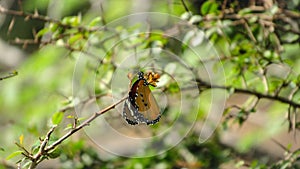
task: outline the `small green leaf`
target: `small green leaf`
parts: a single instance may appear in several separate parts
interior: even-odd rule
[[[252,17],[248,20],[250,24],[251,23],[254,23],[258,21],[259,17],[258,16],[254,16]]]
[[[62,121],[64,114],[63,112],[56,112],[52,117],[52,123],[55,125],[57,125]]]
[[[74,35],[68,39],[70,40],[68,41],[70,45],[74,44],[75,42],[80,40],[84,37],[83,36],[82,34],[78,34]]]
[[[225,130],[229,129],[228,128],[228,121],[224,121],[222,124],[222,128]]]
[[[174,83],[170,83],[168,87],[170,87],[168,89],[170,93],[176,93],[180,92],[180,89],[177,83],[175,81]]]
[[[49,157],[53,159],[59,157],[60,156],[62,151],[60,150],[62,149],[57,148],[54,150],[50,153],[49,152]]]
[[[271,14],[275,15],[278,11],[279,9],[279,7],[275,5],[273,5],[270,9]]]
[[[70,123],[66,125],[68,126],[65,128],[64,129],[64,130],[68,130],[73,128],[73,124]]]
[[[68,16],[62,19],[62,23],[65,24],[73,26],[78,26],[81,22],[81,16]]]
[[[195,15],[191,17],[189,21],[189,23],[194,24],[194,23],[198,23],[198,22],[202,21],[202,16],[198,15]]]
[[[187,20],[191,17],[191,13],[190,12],[186,12],[184,13],[179,17],[183,20]]]
[[[32,146],[31,148],[31,152],[35,154],[36,153],[39,151],[40,145],[40,141],[36,141]]]
[[[249,111],[249,112],[254,113],[256,112],[256,109],[255,108],[251,108]]]
[[[72,115],[68,115],[67,118],[70,119],[74,119],[74,116]]]
[[[85,120],[86,118],[87,117],[82,117],[77,119],[79,122]]]
[[[23,153],[23,151],[16,151],[10,154],[10,155],[6,157],[6,160],[12,159],[14,157],[19,155]]]
[[[201,13],[204,15],[214,13],[218,13],[218,4],[216,2],[212,1],[207,1],[202,5],[201,9]]]
[[[47,27],[46,27],[42,29],[37,33],[36,37],[37,36],[38,37],[42,37],[43,36],[51,30]]]
[[[249,8],[245,8],[241,10],[238,12],[238,14],[243,16],[243,15],[251,13],[253,11]]]
[[[57,31],[58,27],[59,28],[58,24],[54,23],[50,23],[49,26],[49,30],[50,28],[51,32],[53,32]]]
[[[97,17],[93,19],[89,24],[89,26],[92,26],[90,27],[95,26],[100,23],[101,19],[102,21],[101,17]]]
[[[2,147],[0,147],[0,151],[4,151],[6,150]]]

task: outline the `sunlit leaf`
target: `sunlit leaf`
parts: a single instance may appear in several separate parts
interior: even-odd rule
[[[54,115],[52,117],[52,123],[55,125],[57,125],[62,121],[64,114],[63,112],[58,112],[54,113]]]
[[[6,161],[7,160],[11,159],[23,153],[23,151],[16,151],[10,154],[10,155],[6,157]]]
[[[89,24],[89,26],[92,26],[90,27],[98,25],[101,21],[102,20],[101,17],[95,17]]]
[[[67,118],[72,119],[75,117],[72,115],[68,115]]]
[[[70,37],[68,43],[69,41],[70,46],[71,45],[80,40],[82,40],[83,36],[83,35],[79,33]]]
[[[194,23],[198,23],[198,22],[202,21],[202,16],[198,15],[195,15],[191,17],[189,21],[189,23],[194,24]]]
[[[65,24],[73,26],[78,26],[81,22],[81,16],[80,15],[78,16],[70,16],[63,18],[62,23]]]
[[[237,13],[240,15],[243,15],[248,14],[252,12],[252,9],[248,8],[245,8],[241,10]]]
[[[73,124],[70,123],[66,125],[68,126],[64,128],[64,130],[68,130],[73,128]]]
[[[58,148],[54,149],[50,154],[49,152],[48,156],[53,159],[59,157],[61,155],[62,151],[60,148]]]
[[[36,37],[37,36],[38,37],[42,37],[43,36],[50,31],[49,27],[46,27],[42,29],[37,33]]]
[[[202,5],[201,9],[201,13],[204,15],[213,13],[217,13],[218,11],[218,4],[216,2],[212,1],[207,1]]]

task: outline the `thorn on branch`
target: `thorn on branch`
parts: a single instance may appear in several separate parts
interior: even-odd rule
[[[18,75],[18,73],[19,72],[15,71],[13,72],[12,72],[7,75],[3,77],[0,77],[0,81],[6,79],[13,77]]]
[[[23,155],[28,158],[31,159],[32,159],[32,154],[23,146],[16,142],[15,143],[18,147],[24,151],[23,153],[22,151],[22,155]]]
[[[13,17],[10,23],[8,29],[7,34],[8,36],[11,32],[15,24],[15,17]]]

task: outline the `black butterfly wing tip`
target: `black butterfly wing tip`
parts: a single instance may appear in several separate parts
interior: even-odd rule
[[[126,118],[127,123],[131,125],[137,125],[138,123],[129,119]]]
[[[161,116],[162,115],[158,116],[155,120],[149,121],[145,124],[149,125],[153,125],[157,123],[157,121],[158,123],[161,117]]]

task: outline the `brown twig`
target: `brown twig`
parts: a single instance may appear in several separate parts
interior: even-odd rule
[[[74,105],[70,106],[70,105],[60,109],[59,111],[61,112],[65,112],[72,109],[77,106],[81,105],[85,105],[85,104],[93,99],[98,99],[105,96],[112,96],[109,94],[105,93],[103,94],[99,94],[94,96],[90,96],[84,99],[78,103]]]
[[[230,86],[225,86],[209,84],[210,83],[205,82],[200,79],[196,79],[196,81],[198,84],[198,88],[202,90],[203,90],[202,88],[218,89],[222,89],[227,90],[234,89],[234,92],[237,93],[242,93],[256,96],[259,99],[267,99],[281,102],[287,104],[288,104],[296,108],[300,108],[300,103],[297,103],[287,98],[276,95],[272,95],[261,93],[256,91],[248,90],[250,89],[237,88]]]
[[[0,81],[6,79],[13,77],[18,75],[18,73],[19,72],[15,71],[13,72],[12,72],[7,75],[3,77],[0,77]]]
[[[63,24],[60,20],[56,20],[52,18],[46,16],[40,15],[36,12],[37,13],[27,13],[21,10],[20,11],[12,10],[7,9],[0,5],[0,13],[9,15],[16,16],[24,17],[26,21],[27,20],[32,19],[41,21],[45,22],[49,22],[58,24],[58,25],[63,27],[66,28],[72,28],[72,26],[67,24]],[[81,30],[88,30],[85,27],[81,27],[79,26],[77,27]]]
[[[51,135],[54,131],[54,130],[56,127],[57,126],[53,126],[48,132],[46,136],[42,142],[40,146],[39,151],[33,156],[31,158],[32,163],[31,164],[29,168],[32,169],[36,167],[42,160],[40,157],[44,156],[42,155],[47,155],[48,153],[48,151],[45,151],[45,147],[46,147],[50,139]]]

